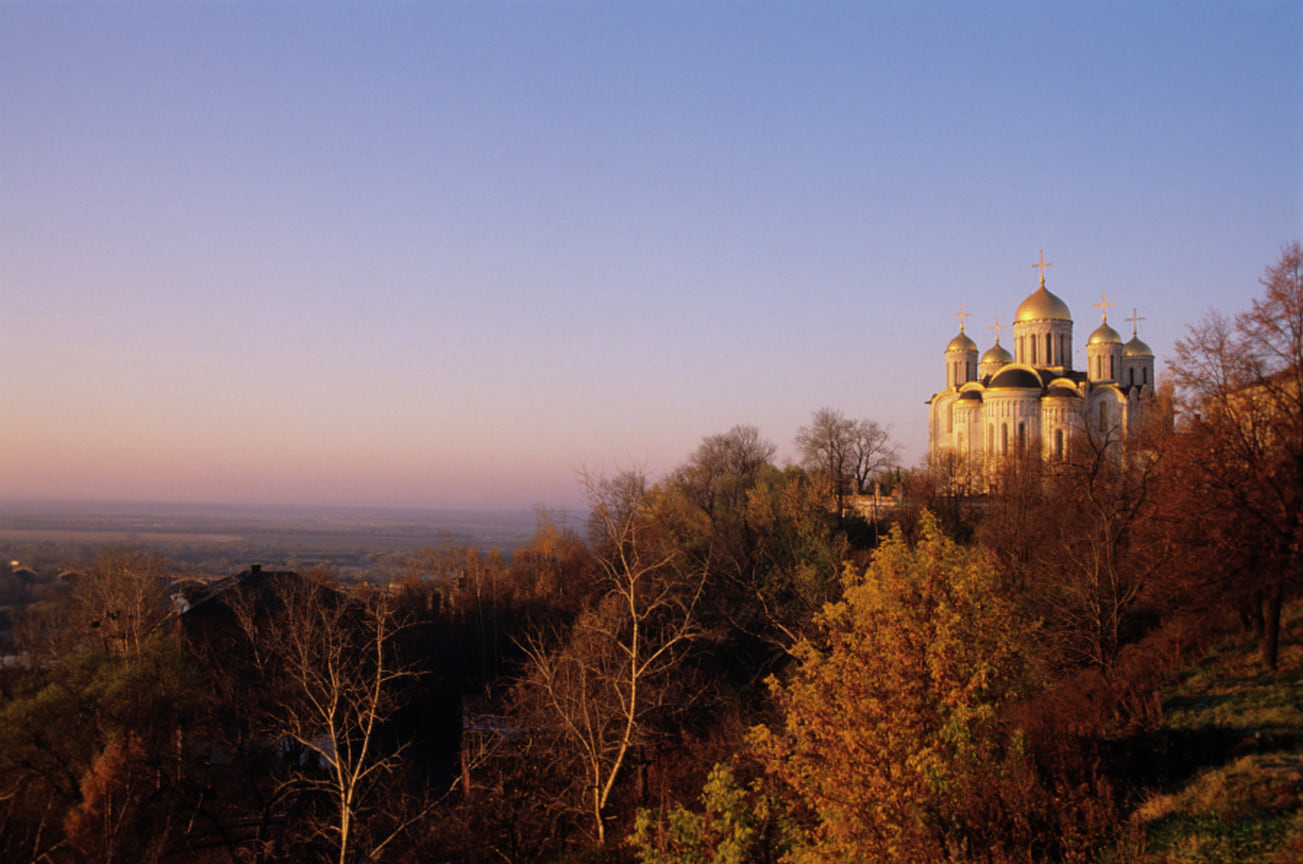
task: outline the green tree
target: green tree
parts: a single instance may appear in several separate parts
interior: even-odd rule
[[[639,864],[763,864],[780,861],[790,848],[796,834],[783,802],[758,778],[745,785],[739,782],[728,765],[718,763],[712,769],[702,790],[700,813],[677,804],[663,820],[657,820],[652,810],[640,809],[629,843],[635,849]]]

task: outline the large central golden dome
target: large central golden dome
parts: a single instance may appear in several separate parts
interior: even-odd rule
[[[1043,280],[1039,289],[1023,301],[1017,308],[1015,322],[1023,322],[1053,320],[1071,320],[1070,311],[1064,301],[1046,289]]]

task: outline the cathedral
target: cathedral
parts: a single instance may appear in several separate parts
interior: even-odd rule
[[[1039,288],[1018,306],[1012,323],[1014,355],[999,343],[1001,326],[996,318],[994,345],[979,357],[977,345],[964,331],[964,319],[972,314],[959,310],[960,331],[945,348],[946,388],[928,400],[930,461],[953,455],[980,465],[1029,447],[1039,447],[1043,459],[1063,458],[1074,437],[1086,434],[1121,439],[1134,429],[1151,402],[1155,388],[1153,351],[1137,336],[1137,323],[1144,320],[1132,311],[1132,338],[1126,342],[1107,322],[1107,296],[1094,306],[1101,309],[1101,323],[1087,338],[1085,371],[1073,369],[1073,322],[1067,304],[1046,288],[1045,268],[1051,266],[1041,253]]]

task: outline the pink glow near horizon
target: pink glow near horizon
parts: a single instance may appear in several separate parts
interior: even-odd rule
[[[1046,280],[1074,311],[1081,347],[1101,291],[1144,316],[1141,334],[1161,355],[1206,308],[1242,309],[1282,245],[1303,234],[1303,131],[1290,105],[1303,103],[1299,6],[1177,3],[1024,12],[954,4],[877,9],[767,4],[336,4],[311,10],[294,4],[0,4],[0,388],[0,497],[499,507],[571,506],[581,499],[578,471],[641,468],[656,478],[687,457],[703,436],[751,423],[791,459],[795,430],[824,405],[889,424],[909,467],[926,449],[924,400],[944,382],[941,354],[962,301],[975,337],[1035,289],[1037,249],[1056,263]]]

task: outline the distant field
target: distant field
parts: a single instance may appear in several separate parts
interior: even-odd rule
[[[132,543],[180,545],[213,544],[226,544],[239,542],[244,539],[241,535],[191,532],[167,532],[29,528],[0,528],[0,542],[25,543],[68,543],[109,544]]]
[[[194,562],[216,561],[222,567],[236,567],[252,562],[319,562],[341,567],[367,567],[373,556],[455,544],[497,549],[507,555],[534,536],[538,517],[532,510],[492,511],[240,506],[152,503],[0,501],[0,556],[29,560],[38,552],[48,557],[56,554],[45,547],[64,547],[83,556],[104,545],[127,544],[158,550],[166,555]],[[573,526],[583,524],[580,514],[559,514]]]

